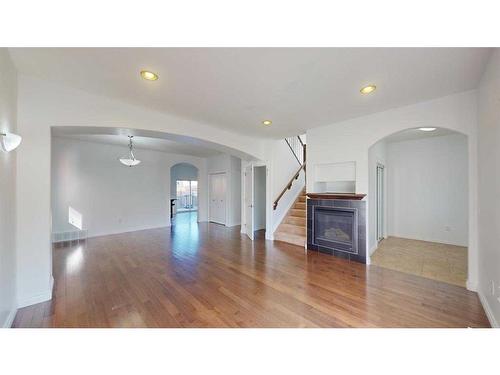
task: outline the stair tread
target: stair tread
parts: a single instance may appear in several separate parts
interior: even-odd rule
[[[284,242],[303,247],[305,247],[306,241],[306,236],[293,234],[286,233],[282,233],[278,232],[279,233],[275,233],[274,238],[277,242],[278,241]]]
[[[306,217],[292,216],[287,215],[284,220],[283,223],[290,224],[300,225],[305,227],[306,225]]]
[[[276,237],[277,236],[283,238],[284,236],[284,238],[288,237],[293,238],[297,238],[306,239],[306,235],[304,234],[305,235],[291,233],[281,232],[279,231],[275,233],[275,239]]]
[[[278,232],[288,233],[299,234],[306,234],[306,227],[303,225],[297,225],[285,223],[282,223],[278,228]]]
[[[306,215],[306,210],[304,209],[296,209],[293,208],[289,211],[289,215],[295,217],[305,217]]]

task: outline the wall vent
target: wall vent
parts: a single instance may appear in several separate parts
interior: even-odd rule
[[[52,233],[52,243],[68,242],[86,240],[88,236],[88,231],[84,229],[85,230],[79,230],[62,232],[58,232]]]

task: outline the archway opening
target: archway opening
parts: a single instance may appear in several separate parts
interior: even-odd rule
[[[469,197],[468,138],[461,133],[443,128],[417,128],[404,130],[385,137],[369,148],[369,231],[368,236],[371,264],[457,285],[466,286],[468,268],[469,222]]]
[[[182,162],[174,165],[170,168],[170,203],[171,210],[170,214],[173,224],[189,223],[197,221],[199,204],[198,199],[199,193],[198,174],[199,172],[197,167],[187,162]]]

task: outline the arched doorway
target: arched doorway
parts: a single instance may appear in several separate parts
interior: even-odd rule
[[[170,168],[170,202],[172,223],[189,222],[198,221],[199,195],[199,178],[198,174],[199,172],[197,167],[187,162],[182,162],[174,165]]]
[[[369,232],[368,237],[371,264],[441,281],[465,287],[467,282],[469,235],[469,174],[468,137],[461,133],[443,128],[413,128],[394,133],[381,139],[370,147],[368,161]]]

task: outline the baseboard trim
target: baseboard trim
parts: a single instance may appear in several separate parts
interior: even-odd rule
[[[478,292],[478,283],[470,280],[467,280],[466,283],[466,288],[471,291]]]
[[[471,246],[467,243],[466,244],[460,243],[454,243],[441,240],[431,239],[425,239],[414,237],[410,235],[398,234],[390,233],[392,234],[388,234],[385,238],[392,237],[396,237],[402,239],[417,240],[415,241],[431,242],[441,244],[456,246],[463,247],[467,247]]]
[[[492,328],[500,328],[499,324],[495,318],[488,302],[487,298],[483,295],[481,291],[478,291],[478,295],[481,303],[485,312]]]
[[[54,279],[52,275],[49,282],[49,289],[46,291],[36,295],[26,298],[22,299],[18,301],[18,309],[36,304],[48,301],[52,299],[53,292],[54,280]]]
[[[173,225],[169,224],[160,226],[150,227],[141,227],[131,228],[121,231],[115,231],[103,233],[99,233],[90,235],[88,235],[87,239],[116,235],[123,234],[142,231],[158,229],[169,228]]]
[[[17,309],[15,308],[13,309],[12,309],[6,319],[3,323],[2,328],[11,328],[14,321],[15,317],[17,313]]]

